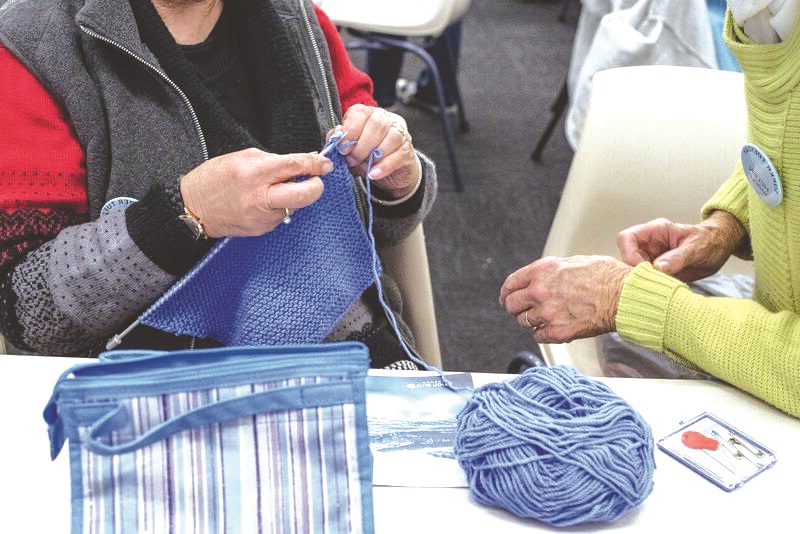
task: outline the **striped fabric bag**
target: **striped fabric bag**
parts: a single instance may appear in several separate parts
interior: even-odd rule
[[[69,439],[72,499],[72,533],[174,533],[373,533],[372,502],[372,466],[367,430],[364,384],[369,363],[366,346],[352,342],[302,346],[240,347],[171,352],[125,351],[104,354],[100,362],[73,367],[60,378],[43,415],[48,424],[53,459]]]

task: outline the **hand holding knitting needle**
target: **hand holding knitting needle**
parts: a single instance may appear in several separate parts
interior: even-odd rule
[[[310,205],[320,198],[324,187],[320,177],[333,169],[332,161],[320,154],[272,154],[254,148],[250,148],[210,159],[185,175],[181,180],[180,186],[184,203],[202,223],[208,237],[243,236],[261,235],[274,229],[287,218],[292,211]],[[309,175],[308,179],[296,182],[291,179]]]
[[[381,108],[356,104],[349,108],[343,118],[341,127],[346,133],[346,138],[351,143],[342,142],[340,151],[346,158],[347,163],[357,177],[364,175],[371,151],[379,148],[382,154],[374,163],[369,176],[364,177],[372,180],[373,185],[382,190],[392,199],[400,199],[412,193],[419,184],[422,171],[420,161],[414,150],[411,137],[407,130],[406,121],[400,116]]]

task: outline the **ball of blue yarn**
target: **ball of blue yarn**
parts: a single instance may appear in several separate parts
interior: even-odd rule
[[[557,366],[545,368],[532,368],[506,382],[488,384],[476,389],[458,417],[454,452],[467,477],[472,494],[480,503],[503,508],[521,517],[536,519],[554,526],[565,526],[593,522],[613,522],[642,502],[652,491],[654,466],[652,434],[648,424],[628,404],[605,385],[583,375],[573,367]]]

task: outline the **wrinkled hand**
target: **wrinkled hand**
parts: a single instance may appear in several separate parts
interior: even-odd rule
[[[343,118],[341,126],[346,133],[346,140],[357,140],[356,144],[342,149],[341,153],[346,156],[347,163],[356,175],[363,176],[366,171],[369,155],[376,147],[381,150],[382,156],[373,166],[370,174],[367,178],[371,179],[373,184],[383,190],[393,198],[401,198],[407,195],[414,189],[421,175],[421,164],[414,150],[411,137],[408,133],[405,120],[400,116],[381,108],[356,104],[349,108]]]
[[[200,219],[209,237],[242,236],[256,236],[271,231],[280,224],[285,215],[284,207],[292,211],[311,204],[320,198],[324,187],[319,176],[330,172],[333,166],[330,160],[318,154],[295,154],[281,155],[268,153],[252,148],[211,158],[182,177],[180,186],[184,204]],[[305,180],[294,183],[291,179],[303,176],[311,176]]]
[[[521,326],[532,329],[536,342],[560,343],[613,331],[618,302],[625,277],[632,268],[613,258],[604,256],[574,256],[566,258],[545,257],[522,268],[508,276],[500,291],[500,303],[510,314],[514,315]]]
[[[746,231],[735,217],[725,211],[714,211],[707,219],[696,225],[677,224],[663,218],[629,228],[618,235],[617,242],[623,261],[630,265],[635,265],[643,261],[652,262],[655,268],[687,283],[716,273],[724,264],[741,243]]]

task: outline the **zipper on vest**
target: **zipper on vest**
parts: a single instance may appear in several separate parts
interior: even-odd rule
[[[328,113],[331,120],[331,125],[335,126],[338,123],[334,110],[331,91],[318,42],[314,34],[313,29],[307,9],[306,10],[305,0],[298,0],[299,5],[302,13],[305,27],[311,45],[314,52],[315,58],[322,78]],[[366,226],[367,214],[360,193],[354,179],[353,183],[356,205],[363,222]]]
[[[310,40],[319,69],[322,76],[323,85],[328,108],[327,108],[331,121],[331,125],[335,127],[337,120],[334,112],[332,96],[319,45],[314,34],[309,15],[305,5],[305,0],[298,0],[303,16],[305,27]]]
[[[203,161],[209,160],[207,145],[196,113],[191,103],[186,95],[178,85],[174,82],[159,68],[119,43],[92,30],[82,25],[80,27],[83,32],[92,37],[110,45],[120,50],[143,65],[154,72],[176,91],[186,106],[190,114],[192,122],[199,138],[202,153]]]
[[[190,101],[182,89],[161,70],[156,66],[115,41],[81,25],[80,27],[83,32],[91,37],[110,45],[116,48],[157,74],[161,78],[176,91],[188,109],[195,130],[198,135],[200,143],[203,162],[209,159],[207,144],[197,115]],[[125,336],[132,330],[140,324],[137,319],[121,333],[113,336],[107,343],[106,349],[111,350],[120,344]],[[196,339],[193,335],[189,342],[188,349],[195,349]]]

